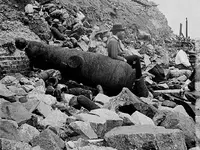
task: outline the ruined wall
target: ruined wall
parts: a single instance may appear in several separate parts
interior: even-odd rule
[[[23,37],[30,40],[35,40],[40,41],[39,37],[35,34],[26,26],[25,27],[21,21],[20,23],[20,16],[21,12],[17,10],[19,8],[17,4],[12,1],[4,0],[0,0],[0,77],[4,74],[9,74],[17,72],[20,72],[26,74],[29,70],[29,61],[24,52],[19,51],[15,49],[16,48],[12,45],[14,44],[14,39],[18,37]]]

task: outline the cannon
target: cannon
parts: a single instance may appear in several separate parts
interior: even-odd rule
[[[135,70],[128,64],[122,61],[111,59],[110,57],[90,52],[86,52],[75,49],[70,49],[65,47],[61,47],[49,45],[40,42],[32,41],[28,41],[21,38],[15,39],[15,44],[18,49],[24,49],[26,54],[29,59],[31,64],[35,67],[42,69],[55,69],[59,70],[62,74],[63,78],[68,79],[74,80],[89,86],[95,86],[99,84],[105,89],[108,93],[117,94],[121,91],[124,86],[132,90],[133,83],[135,82]]]

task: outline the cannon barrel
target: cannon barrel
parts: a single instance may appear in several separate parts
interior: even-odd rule
[[[132,90],[132,87],[135,80],[135,70],[128,64],[122,61],[111,59],[110,57],[99,54],[72,49],[48,45],[39,42],[33,41],[27,41],[28,45],[25,49],[25,51],[30,61],[35,67],[43,69],[51,69],[49,68],[60,70],[64,78],[75,80],[79,82],[83,83],[87,85],[93,85],[95,86],[99,84],[106,90],[113,91],[113,89],[116,93],[120,92],[123,87],[126,87]]]

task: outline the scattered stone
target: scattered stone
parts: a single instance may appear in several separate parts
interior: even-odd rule
[[[106,120],[106,132],[110,130],[115,127],[120,126],[123,124],[123,120],[120,118],[118,114],[117,114],[113,111],[106,109],[96,109],[89,112],[92,114],[94,114]]]
[[[34,138],[37,136],[39,136],[40,132],[34,127],[27,124],[24,124],[20,126],[19,130],[19,134],[21,138],[21,141],[28,143]]]
[[[98,138],[96,134],[93,130],[90,125],[90,123],[81,121],[77,121],[70,123],[70,124],[69,126],[76,132],[87,137],[87,138],[92,139]]]
[[[34,85],[34,83],[28,79],[24,77],[22,77],[22,79],[21,77],[19,81],[21,85]]]
[[[0,138],[0,143],[1,147],[0,148],[3,150],[32,150],[32,147],[27,143],[15,141],[6,139]]]
[[[17,85],[19,82],[15,77],[11,76],[6,76],[0,80],[0,83],[6,85],[6,86]]]
[[[177,78],[177,80],[181,82],[185,82],[187,80],[187,76],[185,75],[183,75]]]
[[[108,146],[113,147],[119,150],[130,149],[158,149],[164,149],[169,150],[167,149],[178,150],[186,150],[185,140],[183,134],[180,130],[176,129],[166,129],[162,127],[158,127],[149,125],[135,125],[133,126],[127,126],[117,127],[105,134],[105,139]]]
[[[34,12],[33,5],[31,4],[27,4],[25,7],[25,13],[28,13],[29,14]]]
[[[172,101],[168,100],[164,100],[166,101],[162,102],[161,106],[166,106],[172,108],[174,108],[176,105],[176,103]]]
[[[137,111],[135,111],[131,116],[133,119],[135,125],[155,125],[152,119]]]
[[[40,79],[38,81],[36,81],[35,85],[34,85],[35,87],[40,87],[40,86],[43,86],[45,88],[45,82],[44,82],[44,79]],[[44,76],[43,78],[45,78]],[[41,75],[42,76],[42,75]],[[42,77],[41,78],[42,78]]]
[[[159,110],[163,110],[172,111],[173,113],[173,108],[168,107],[164,106],[159,106],[158,108]]]
[[[45,94],[43,99],[42,100],[43,102],[50,106],[54,105],[57,101],[56,99],[57,98],[51,95]]]
[[[32,114],[29,112],[27,110],[20,102],[11,103],[7,102],[3,103],[0,106],[1,109],[0,110],[1,114],[0,112],[0,116],[1,118],[5,118],[7,119],[16,121],[19,124],[24,123],[31,118]]]
[[[158,110],[153,106],[145,103],[139,98],[135,95],[127,88],[123,88],[123,90],[116,96],[111,99],[110,99],[109,103],[105,104],[104,108],[108,108],[108,109],[116,111],[123,110],[122,112],[127,113],[131,115],[135,110],[137,110],[147,116],[151,118],[155,115]]]
[[[75,144],[71,141],[67,141],[69,142],[66,142],[66,147],[69,147],[71,149],[75,148]]]
[[[28,101],[25,103],[23,103],[23,106],[31,113],[35,110],[36,110],[38,106],[40,103],[40,101],[38,100],[26,100]],[[27,97],[25,98],[27,99]]]
[[[69,104],[69,102],[73,99],[71,98],[76,97],[74,95],[70,94],[63,94],[63,100],[68,106]]]
[[[81,41],[77,43],[80,48],[84,51],[87,52],[89,48],[87,44],[86,45],[85,41]]]
[[[187,147],[190,148],[194,147],[195,145],[196,138],[195,131],[195,124],[191,117],[187,117],[183,114],[178,112],[165,111],[161,111],[155,115],[153,119],[153,120],[156,125],[162,126],[168,129],[180,129],[183,133],[185,135],[185,139]]]
[[[94,131],[98,136],[99,137],[103,137],[104,133],[105,135],[106,124],[106,120],[102,118],[97,115],[82,113],[77,115],[76,114],[76,118],[85,122],[89,122]]]
[[[44,126],[49,126],[47,125],[54,127],[58,127],[60,128],[64,126],[68,117],[65,113],[63,113],[59,110],[54,110],[52,111],[48,114],[47,115],[45,119],[39,122],[39,124],[43,125]]]
[[[16,94],[7,89],[5,85],[0,83],[0,96],[7,97],[11,97],[16,95]]]
[[[107,103],[108,103],[111,98],[106,95],[105,95],[101,93],[99,93],[99,95],[98,93],[96,97],[95,95],[94,101],[99,103],[103,105]]]
[[[190,117],[183,106],[181,105],[177,105],[173,110],[175,112],[177,112],[181,113],[187,117]]]
[[[45,86],[39,86],[35,87],[31,92],[28,93],[30,94],[34,94],[32,95],[37,94],[45,94],[46,89]]]
[[[7,86],[7,87],[10,91],[14,93],[18,96],[23,96],[27,95],[27,93],[23,88],[14,86]]]
[[[51,115],[51,113],[53,110],[53,108],[45,103],[41,101],[40,101],[39,105],[38,103],[36,110],[37,109],[39,113],[45,117],[47,117],[50,113]]]
[[[99,106],[95,104],[95,103],[85,96],[83,95],[81,95],[77,97],[77,101],[79,105],[83,107],[89,111],[94,110],[100,108]]]
[[[2,119],[0,119],[0,138],[8,139],[11,140],[20,141],[20,138],[18,128],[17,130],[18,126],[17,123],[14,121]]]
[[[41,146],[36,146],[31,149],[32,150],[43,150],[39,147]]]
[[[123,119],[123,125],[121,126],[127,126],[136,124],[135,123],[135,121],[129,114],[120,112],[118,114],[121,119]]]
[[[190,71],[192,70],[186,70],[182,69],[184,70],[175,69],[174,70],[170,70],[169,74],[170,74],[171,77],[176,78],[181,76],[184,75],[188,77],[190,76],[192,72]]]
[[[198,147],[194,147],[188,150],[200,150],[200,149],[199,145]]]
[[[38,145],[45,150],[59,150],[63,149],[65,145],[64,143],[55,133],[48,129],[46,129],[42,131],[39,136],[35,137],[31,142],[32,146],[36,146]]]
[[[87,90],[82,88],[71,88],[68,90],[68,94],[72,94],[76,96],[84,95],[85,96],[90,99],[91,99],[92,95],[92,94],[91,90]]]
[[[33,90],[34,88],[34,86],[32,85],[26,85],[28,84],[20,86],[27,92],[27,93]]]

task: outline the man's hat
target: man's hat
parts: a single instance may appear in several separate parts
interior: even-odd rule
[[[122,26],[121,24],[117,24],[113,25],[113,26],[111,30],[112,31],[125,31],[125,30]]]

